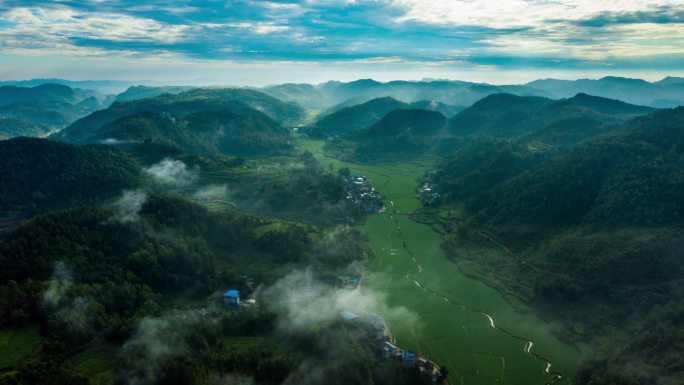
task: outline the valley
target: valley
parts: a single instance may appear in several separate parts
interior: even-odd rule
[[[416,181],[425,170],[433,166],[434,159],[428,158],[409,164],[393,164],[369,165],[340,162],[325,155],[322,150],[323,142],[308,140],[299,144],[315,154],[322,163],[348,168],[355,174],[368,175],[387,203],[386,212],[372,214],[359,229],[368,236],[375,256],[369,266],[369,274],[365,282],[367,288],[385,293],[392,305],[406,308],[409,314],[404,318],[388,319],[389,325],[401,345],[410,347],[449,369],[452,383],[487,384],[571,383],[583,352],[576,347],[561,341],[553,334],[547,322],[535,316],[519,302],[514,308],[499,292],[479,281],[463,274],[457,265],[446,258],[440,246],[442,237],[429,226],[412,220],[410,215],[421,206],[415,195]],[[528,340],[534,343],[528,351]],[[552,363],[548,373],[547,363]]]
[[[106,108],[89,113],[47,138],[17,137],[0,141],[3,164],[0,177],[0,385],[29,385],[52,377],[56,383],[220,385],[232,377],[262,385],[320,383],[322,378],[335,378],[337,384],[532,384],[631,385],[630,380],[661,377],[664,385],[679,375],[679,296],[684,288],[681,277],[682,170],[682,108],[660,110],[580,93],[562,100],[525,94],[525,88],[490,88],[455,82],[384,83],[361,81],[310,86],[285,85],[264,89],[161,87],[130,88]],[[420,365],[379,355],[378,343],[339,315],[344,311],[381,315],[399,346],[437,363],[444,377],[430,378]],[[444,98],[472,88],[480,98],[465,108]],[[246,307],[227,306],[221,295],[228,292],[242,294]],[[181,353],[168,354],[172,346],[180,346]]]

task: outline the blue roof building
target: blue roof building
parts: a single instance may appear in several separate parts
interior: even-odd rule
[[[232,307],[239,308],[240,306],[240,295],[238,290],[230,290],[226,292],[223,294],[224,304],[229,306]]]
[[[405,367],[411,367],[413,366],[415,362],[416,356],[414,352],[409,350],[402,350],[401,353],[401,358]]]

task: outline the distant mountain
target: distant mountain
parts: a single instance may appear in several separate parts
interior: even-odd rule
[[[407,104],[407,108],[420,109],[440,112],[445,116],[450,117],[463,110],[466,107],[459,106],[455,106],[435,101],[425,100],[421,100]],[[366,102],[372,99],[362,97],[349,99],[325,110],[318,115],[317,120],[321,120],[325,117],[342,109],[365,103]]]
[[[196,112],[177,118],[165,113],[142,111],[125,116],[103,126],[90,129],[78,130],[70,128],[56,137],[72,143],[100,143],[127,146],[137,143],[150,142],[173,147],[191,154],[211,154],[250,155],[281,154],[292,152],[292,146],[288,143],[289,131],[262,113],[249,108],[238,102],[234,102],[231,110],[206,111]]]
[[[132,86],[116,96],[114,101],[119,102],[148,98],[166,94],[177,94],[197,88],[198,87],[184,86],[162,86],[158,87],[139,85],[137,86]]]
[[[499,93],[487,96],[457,114],[446,122],[443,114],[433,111],[414,108],[418,106],[439,108],[439,102],[419,102],[407,104],[392,98],[378,98],[362,104],[345,108],[321,118],[314,126],[305,128],[304,132],[314,137],[332,137],[340,138],[327,143],[326,149],[340,156],[361,160],[388,159],[407,154],[418,154],[433,150],[439,154],[447,154],[477,141],[486,140],[492,143],[504,139],[513,141],[518,145],[542,151],[548,156],[562,152],[588,139],[619,129],[621,123],[634,117],[653,112],[653,108],[633,105],[616,100],[580,94],[568,99],[556,100],[534,96],[518,96],[510,94]],[[517,157],[521,154],[499,154],[503,156]],[[532,156],[533,160],[544,157]]]
[[[555,107],[572,106],[582,107],[594,111],[605,114],[626,116],[627,117],[634,117],[653,112],[654,108],[643,106],[634,105],[618,100],[588,95],[584,93],[579,93],[571,98],[560,101],[554,104]]]
[[[579,93],[583,93],[620,100],[633,104],[644,105],[661,108],[670,107],[675,107],[684,103],[684,87],[678,78],[666,78],[658,82],[652,83],[639,79],[633,79],[617,77],[605,77],[597,80],[589,79],[582,79],[573,81],[552,79],[537,80],[526,84],[526,86],[545,91],[557,98],[567,98]]]
[[[460,112],[450,120],[450,125],[453,132],[460,135],[483,134],[489,134],[509,137],[529,128],[526,121],[533,119],[536,111],[553,103],[553,100],[539,97],[522,97],[509,94],[492,94],[478,101],[470,107]]]
[[[324,117],[345,108],[365,103],[373,99],[373,97],[358,97],[354,98],[348,99],[324,110],[317,115],[315,119],[320,120]]]
[[[302,84],[286,83],[262,88],[259,90],[281,100],[287,102],[293,102],[310,109],[317,110],[326,107],[326,104],[322,94],[315,86],[308,84]]]
[[[81,117],[103,107],[107,100],[105,96],[91,90],[73,89],[64,85],[52,84],[43,84],[32,88],[12,86],[0,86],[0,119],[7,119],[26,122],[24,123],[44,127],[39,131],[41,136],[46,132],[58,130],[66,126]]]
[[[557,156],[573,151],[584,143],[594,143],[591,139],[603,136],[611,138],[630,129],[637,120],[629,120],[635,116],[644,115],[640,120],[652,115],[645,114],[654,110],[647,107],[630,105],[619,101],[579,94],[572,98],[557,101],[541,98],[518,97],[513,95],[499,94],[489,96],[464,111],[451,121],[451,130],[467,130],[468,137],[445,158],[434,178],[435,183],[440,184],[446,201],[461,201],[473,198],[515,177],[522,178],[525,172]],[[484,206],[488,198],[482,195],[478,200]],[[536,187],[538,182],[527,181],[520,184],[531,183]],[[577,190],[578,196],[584,195],[585,190]]]
[[[325,105],[332,106],[350,99],[362,100],[389,96],[407,103],[417,102],[423,100],[429,100],[457,106],[468,106],[488,95],[495,93],[510,93],[518,95],[551,96],[548,92],[531,87],[514,85],[506,86],[498,86],[460,81],[447,81],[443,80],[429,81],[393,81],[384,83],[368,79],[362,79],[346,83],[340,82],[328,82],[317,86]]]
[[[70,142],[78,142],[89,136],[88,131],[98,129],[121,118],[146,111],[153,112],[170,117],[181,118],[197,112],[228,110],[235,112],[242,110],[258,110],[271,118],[289,125],[294,124],[304,118],[304,111],[299,105],[286,103],[260,92],[246,89],[196,89],[175,95],[167,94],[144,99],[113,103],[109,108],[98,111],[77,121],[55,136],[55,139]]]
[[[394,136],[407,134],[417,137],[432,138],[441,130],[445,127],[447,120],[445,116],[439,112],[417,109],[398,109],[390,112],[384,116],[381,120],[360,133],[358,135],[366,138],[383,140]]]
[[[4,160],[0,171],[0,210],[26,210],[34,212],[69,206],[91,204],[120,194],[122,189],[131,189],[139,187],[143,184],[143,173],[138,163],[125,153],[107,146],[89,146],[79,147],[44,139],[28,138],[15,138],[15,139],[0,141],[0,159]]]
[[[0,87],[0,106],[9,105],[22,102],[58,102],[74,104],[83,99],[83,97],[79,97],[75,91],[69,87],[55,84],[42,84],[42,85],[30,88],[11,86],[4,86]]]
[[[551,99],[536,97],[524,97],[507,94],[493,94],[479,101],[472,106],[460,112],[450,120],[451,131],[458,136],[486,136],[494,138],[518,138],[528,135],[529,140],[533,138],[547,144],[556,145],[571,145],[587,138],[608,132],[617,124],[631,118],[653,112],[654,108],[632,105],[616,100],[592,96],[580,93],[571,98],[556,101]]]
[[[63,85],[67,87],[93,90],[105,94],[115,94],[121,92],[132,85],[141,83],[148,84],[155,83],[153,82],[127,81],[105,80],[89,80],[77,81],[54,78],[47,79],[38,79],[11,81],[4,81],[0,82],[0,86],[36,87],[47,83]]]
[[[38,125],[43,126],[52,131],[58,130],[68,125],[83,115],[78,113],[81,109],[69,104],[61,103],[41,103],[23,102],[0,107],[0,118],[17,120]]]
[[[363,161],[374,160],[403,158],[413,156],[424,152],[432,147],[446,134],[445,130],[447,121],[446,117],[439,112],[416,109],[399,109],[390,112],[378,122],[354,136],[352,140],[360,142],[355,151],[355,158]]]
[[[456,106],[443,103],[436,101],[425,100],[421,100],[410,104],[410,108],[426,110],[439,112],[447,117],[451,117],[458,113],[466,108],[462,106]]]
[[[5,139],[22,136],[31,137],[41,137],[46,135],[50,132],[46,127],[33,123],[12,119],[0,119],[0,140]]]
[[[664,78],[659,81],[655,82],[656,84],[665,85],[684,85],[684,77],[673,77],[669,76]]]
[[[344,135],[352,133],[368,127],[379,121],[389,112],[398,109],[405,108],[409,108],[409,105],[390,97],[382,97],[357,105],[344,108],[323,117],[319,120],[311,127],[307,128],[304,132],[313,137],[324,138],[333,135]]]

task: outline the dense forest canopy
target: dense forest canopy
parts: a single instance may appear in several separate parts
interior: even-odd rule
[[[119,194],[122,189],[133,189],[143,186],[145,178],[137,161],[122,151],[106,146],[87,146],[79,147],[43,139],[25,138],[18,138],[10,140],[0,141],[0,156],[3,160],[3,166],[0,170],[0,210],[24,210],[35,211],[96,203]]]

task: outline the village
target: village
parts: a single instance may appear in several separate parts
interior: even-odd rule
[[[341,319],[354,330],[356,339],[374,351],[377,359],[382,361],[397,360],[406,368],[416,368],[421,372],[429,375],[433,383],[444,383],[446,376],[438,365],[408,349],[403,349],[396,345],[396,340],[392,335],[384,319],[378,314],[369,314],[363,311],[353,311],[345,309],[338,312]],[[358,206],[363,213],[383,212],[385,208],[382,196],[372,186],[371,179],[367,176],[352,175],[348,172],[339,174],[347,189],[347,200]],[[240,291],[233,289],[224,291],[221,302],[225,308],[236,310],[257,306],[256,299],[252,297],[241,301]],[[356,290],[361,286],[366,271],[337,276],[337,288],[344,290]],[[435,204],[439,199],[439,194],[434,191],[432,184],[426,183],[418,188],[418,196],[424,204]],[[310,281],[297,282],[297,289],[301,300],[308,300],[316,296],[316,292],[309,287]],[[245,276],[245,282],[249,292],[254,293],[254,280]]]
[[[425,182],[417,188],[417,192],[416,195],[421,202],[425,206],[432,206],[440,203],[441,198],[440,194],[436,190],[436,185],[429,182]]]
[[[382,196],[372,187],[371,180],[368,176],[340,175],[347,188],[347,195],[346,199],[352,202],[360,208],[365,213],[371,213],[385,210]]]
[[[445,377],[438,365],[408,349],[399,348],[396,344],[396,340],[392,335],[386,322],[380,315],[359,310],[355,312],[346,309],[339,311],[340,318],[355,331],[355,338],[360,342],[374,351],[377,359],[382,361],[397,360],[406,368],[416,368],[421,372],[429,375],[433,383],[438,384],[444,383]],[[242,301],[240,291],[233,288],[224,292],[222,296],[222,303],[225,308],[237,311],[241,309],[257,306],[256,299],[251,297]],[[339,288],[350,290],[358,289],[363,279],[347,276],[339,276]],[[308,296],[316,296],[315,291],[306,289],[312,283],[308,281],[297,283],[301,296],[306,300]]]
[[[379,360],[398,360],[404,367],[411,368],[416,368],[420,371],[429,375],[433,383],[443,383],[445,379],[439,366],[423,357],[410,350],[401,348],[396,345],[396,341],[383,318],[376,314],[355,313],[348,310],[343,310],[338,313],[342,319],[357,330],[357,339],[365,344],[375,351],[376,355]]]

